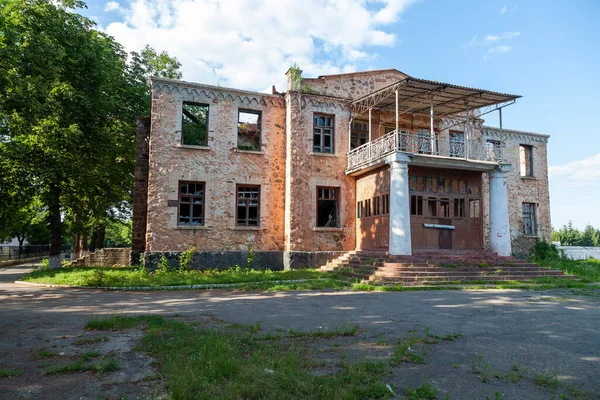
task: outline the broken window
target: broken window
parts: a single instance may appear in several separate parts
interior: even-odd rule
[[[455,199],[454,200],[454,212],[453,216],[456,218],[463,218],[465,215],[465,199],[463,198],[457,198]]]
[[[207,146],[208,116],[209,106],[205,104],[199,104],[187,102],[183,102],[182,109],[182,144],[187,145]]]
[[[359,218],[359,219],[363,217],[363,203],[362,201],[358,201],[357,204],[357,218]]]
[[[496,161],[501,159],[500,149],[501,145],[501,141],[491,140],[487,140],[486,143],[486,150],[487,156],[490,161]]]
[[[205,190],[205,184],[202,182],[179,182],[178,222],[179,225],[204,225],[204,212]]]
[[[464,157],[465,151],[464,153],[465,146],[464,133],[457,131],[450,131],[449,136],[449,155],[452,157]]]
[[[368,128],[368,123],[364,121],[353,121],[351,127],[351,150],[367,143],[369,135]]]
[[[480,216],[480,201],[476,199],[470,199],[469,202],[469,217],[472,218],[479,218]]]
[[[386,215],[389,214],[389,194],[384,194],[382,197],[382,215]]]
[[[432,137],[430,132],[428,131],[422,131],[417,133],[417,153],[424,154],[431,154],[432,146]]]
[[[260,151],[261,143],[261,128],[262,112],[253,110],[240,110],[238,112],[238,133],[237,137],[238,149],[252,151]]]
[[[334,117],[330,115],[314,114],[313,123],[313,152],[318,153],[334,153],[334,128],[333,123]]]
[[[423,196],[411,195],[411,215],[418,215],[422,216],[423,214]]]
[[[522,176],[533,177],[533,147],[530,145],[519,145],[520,157],[520,175]]]
[[[435,199],[429,199],[427,202],[428,212],[428,216],[432,217],[436,217],[437,215],[437,200]]]
[[[260,186],[238,185],[237,188],[237,207],[236,222],[238,226],[259,226],[259,216],[260,194]]]
[[[440,198],[440,204],[439,208],[438,217],[447,218],[451,217],[450,216],[450,200],[446,198],[442,198],[441,200]]]
[[[537,233],[535,207],[537,206],[533,203],[523,203],[523,219],[524,235],[536,235]]]
[[[339,227],[338,214],[338,188],[324,187],[317,187],[317,227]]]

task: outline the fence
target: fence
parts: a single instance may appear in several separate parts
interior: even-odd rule
[[[13,260],[49,256],[49,245],[25,245],[23,246],[0,246],[0,261]],[[61,254],[65,254],[70,252],[71,246],[69,245],[63,245],[61,248]]]

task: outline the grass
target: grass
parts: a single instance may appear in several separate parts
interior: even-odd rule
[[[29,282],[62,285],[107,287],[166,286],[216,284],[247,283],[259,282],[255,288],[273,281],[286,280],[319,279],[324,278],[324,282],[317,281],[315,282],[281,283],[281,287],[299,288],[324,287],[336,286],[336,276],[325,272],[310,269],[281,271],[257,270],[242,268],[232,268],[225,270],[210,270],[174,271],[152,274],[140,267],[122,267],[118,268],[104,267],[64,267],[56,270],[36,270],[24,276],[21,280]],[[347,287],[347,283],[338,285]]]
[[[534,381],[537,385],[547,387],[553,389],[551,390],[556,390],[561,384],[558,379],[556,374],[549,371],[544,371],[536,374]]]
[[[537,261],[540,265],[552,268],[552,269],[561,270],[568,274],[574,275],[581,279],[583,283],[600,282],[600,260],[593,259],[583,260],[579,260],[559,259],[561,260],[541,261]]]
[[[103,336],[102,337],[88,338],[81,339],[73,342],[75,343],[72,344],[80,346],[85,345],[94,344],[107,341],[109,337]]]
[[[359,325],[344,325],[341,329],[339,328],[329,331],[325,330],[307,331],[296,331],[292,329],[289,330],[289,335],[292,337],[300,337],[323,338],[328,338],[342,336],[355,336],[359,329]]]
[[[119,362],[114,358],[110,357],[102,359],[90,365],[89,362],[101,356],[100,352],[94,351],[89,351],[82,354],[75,362],[51,367],[44,372],[45,375],[51,375],[65,373],[73,373],[93,371],[102,374],[118,370],[120,366]]]
[[[56,352],[50,351],[44,348],[40,348],[37,352],[37,356],[40,358],[50,358],[54,357],[58,355]]]
[[[23,370],[17,369],[9,369],[4,368],[0,369],[0,378],[11,377],[16,376],[20,376],[23,374]]]
[[[197,329],[180,321],[168,320],[158,316],[122,317],[112,316],[96,321],[91,325],[98,329],[113,329],[143,325],[146,334],[137,345],[136,350],[146,352],[157,360],[157,366],[166,378],[169,399],[212,399],[245,398],[278,399],[284,398],[309,399],[390,398],[391,394],[383,379],[389,372],[389,364],[385,362],[375,362],[341,363],[336,375],[318,376],[310,372],[313,365],[304,346],[297,343],[280,341],[266,342],[259,340],[251,333],[240,329],[221,331],[210,329]]]
[[[437,398],[437,387],[428,382],[418,387],[411,389],[407,389],[407,396],[408,400],[433,400]]]

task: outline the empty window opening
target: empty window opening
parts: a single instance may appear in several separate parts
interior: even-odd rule
[[[422,216],[423,214],[423,196],[411,195],[411,215],[417,215]]]
[[[520,175],[522,176],[533,177],[533,147],[530,145],[519,145],[520,157]]]
[[[385,215],[389,214],[389,194],[386,194],[382,196],[382,214]]]
[[[479,218],[480,216],[480,200],[473,199],[469,199],[469,217],[472,218]]]
[[[207,146],[207,140],[208,116],[209,106],[205,104],[199,104],[187,102],[184,102],[182,108],[182,144],[187,145]]]
[[[338,188],[322,187],[317,187],[317,227],[339,227],[338,206]]]
[[[433,199],[429,199],[427,202],[428,216],[432,217],[436,217],[437,215],[437,200]]]
[[[239,110],[238,115],[238,135],[237,137],[238,149],[252,151],[260,151],[261,143],[261,128],[262,112],[253,110]]]
[[[365,209],[364,216],[366,217],[370,217],[372,214],[371,203],[371,199],[366,199],[364,203],[365,205]]]
[[[358,147],[367,143],[369,134],[368,129],[368,123],[364,121],[353,121],[351,128],[351,149]]]
[[[334,137],[333,116],[319,114],[315,114],[313,120],[313,152],[318,153],[334,153]]]
[[[452,157],[464,157],[464,151],[465,147],[464,134],[463,132],[455,131],[450,131],[449,136],[449,155]]]
[[[381,213],[381,200],[380,202],[381,197],[379,196],[377,196],[373,198],[373,215],[376,216],[380,215]]]
[[[259,215],[260,193],[260,186],[247,186],[237,185],[237,213],[236,220],[238,226],[259,226]]]
[[[536,205],[533,203],[523,203],[523,219],[524,235],[536,235],[537,233],[536,219],[536,215],[535,211]]]
[[[457,218],[464,218],[465,214],[465,199],[461,198],[458,198],[454,200],[454,217]]]
[[[492,161],[500,160],[501,156],[500,151],[501,142],[500,141],[492,140],[487,140],[486,145],[486,151],[488,159]]]
[[[448,199],[441,199],[439,208],[438,217],[447,218],[451,217],[450,216],[450,200]]]
[[[363,217],[363,203],[362,201],[358,201],[357,204],[357,218],[359,218],[359,219]]]
[[[205,184],[202,182],[179,182],[179,193],[178,216],[178,225],[204,225],[204,213],[205,191]]]

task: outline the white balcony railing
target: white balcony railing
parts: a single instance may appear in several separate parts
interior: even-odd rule
[[[393,131],[385,135],[352,150],[348,153],[347,170],[354,170],[384,157],[397,151],[409,153],[466,159],[499,163],[504,162],[504,147],[502,143],[490,142],[484,144],[480,142],[452,139],[434,138],[427,132]]]

